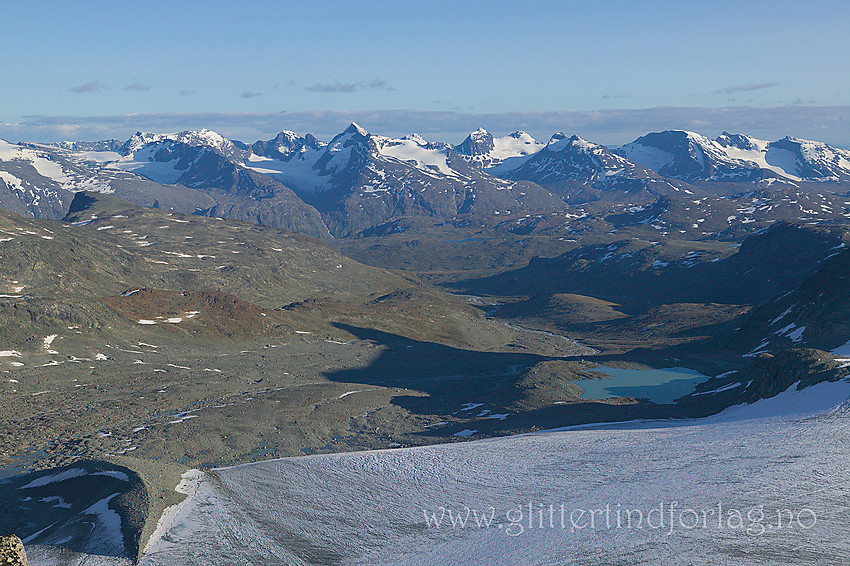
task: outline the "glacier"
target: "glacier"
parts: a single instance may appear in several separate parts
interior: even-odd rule
[[[292,564],[663,564],[673,559],[680,564],[845,564],[849,562],[850,482],[850,384],[845,380],[785,392],[773,398],[731,408],[714,417],[682,421],[630,422],[434,446],[288,458],[185,474],[180,489],[189,497],[166,513],[144,551],[140,565],[233,563]]]

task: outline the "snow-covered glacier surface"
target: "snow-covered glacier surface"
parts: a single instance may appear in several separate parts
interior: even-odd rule
[[[850,564],[850,394],[850,383],[840,381],[787,392],[752,405],[736,407],[709,419],[672,423],[649,422],[570,430],[429,447],[290,458],[187,474],[181,487],[189,498],[165,515],[140,564],[491,564]]]

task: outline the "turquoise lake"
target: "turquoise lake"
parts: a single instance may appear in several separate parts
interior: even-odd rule
[[[710,378],[694,370],[682,367],[642,370],[613,368],[601,366],[592,370],[611,376],[611,379],[591,380],[585,380],[574,382],[584,390],[583,399],[592,400],[597,400],[615,396],[626,397],[646,398],[655,403],[672,403],[675,399],[693,392],[696,385]]]

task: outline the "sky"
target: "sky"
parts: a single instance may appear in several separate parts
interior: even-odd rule
[[[269,138],[284,128],[329,138],[354,120],[373,132],[391,135],[419,132],[431,139],[456,143],[480,125],[500,136],[520,128],[543,140],[559,130],[605,144],[623,144],[647,132],[671,128],[688,129],[713,136],[726,129],[773,139],[790,134],[850,147],[850,2],[840,0],[783,1],[559,1],[555,2],[449,1],[167,1],[125,2],[0,0],[0,137],[12,141],[55,141],[61,139],[127,138],[137,130],[166,132],[206,127],[245,142]]]

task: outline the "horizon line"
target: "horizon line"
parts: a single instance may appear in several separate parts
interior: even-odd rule
[[[498,136],[524,130],[538,139],[549,139],[553,133],[575,133],[590,141],[606,137],[602,144],[623,143],[648,132],[672,130],[745,133],[759,137],[779,139],[786,136],[820,140],[841,147],[850,145],[850,106],[787,105],[768,107],[731,106],[717,108],[672,106],[590,110],[476,112],[394,109],[362,110],[327,110],[256,112],[200,112],[132,113],[84,116],[34,114],[23,116],[16,122],[0,122],[0,138],[16,137],[18,142],[51,143],[58,141],[98,141],[108,139],[127,139],[137,132],[173,132],[210,129],[232,140],[269,138],[284,130],[333,137],[354,121],[371,132],[392,136],[418,133],[432,137],[459,138],[457,143],[481,126]]]

